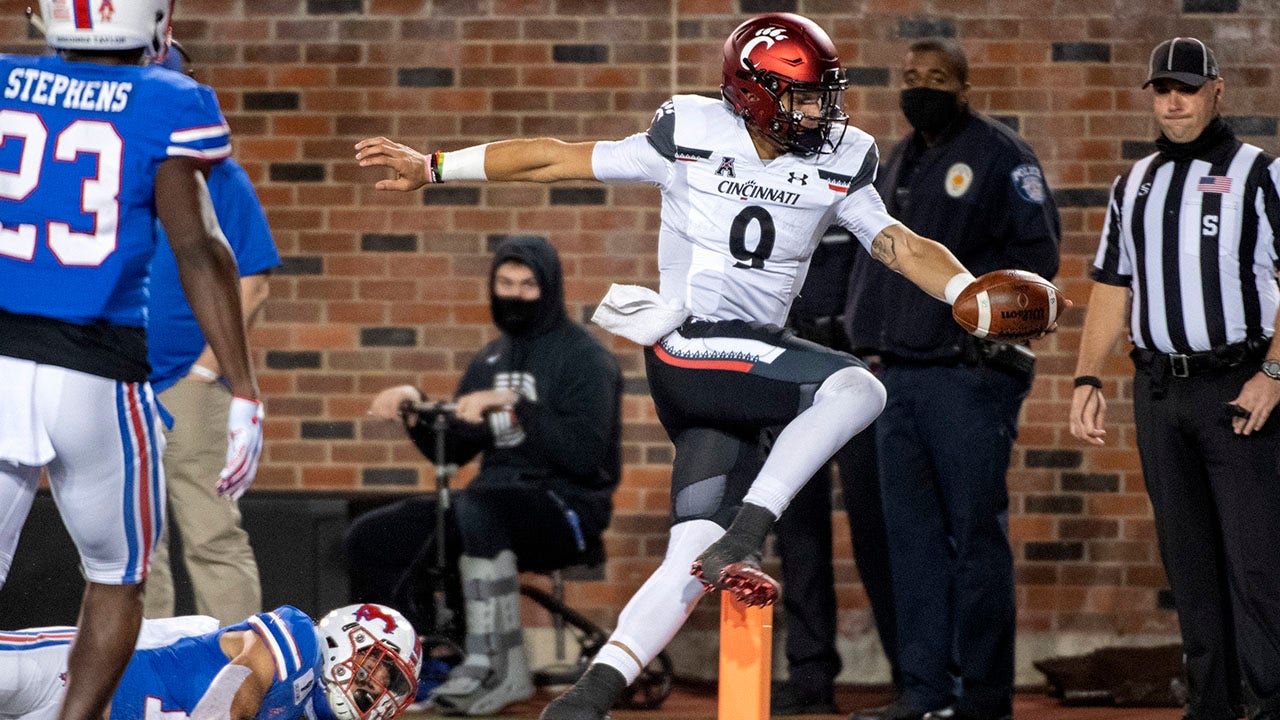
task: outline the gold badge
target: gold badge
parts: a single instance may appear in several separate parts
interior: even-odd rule
[[[948,195],[953,198],[958,198],[964,195],[971,186],[973,178],[973,169],[965,163],[955,163],[947,171],[945,182],[945,188]]]

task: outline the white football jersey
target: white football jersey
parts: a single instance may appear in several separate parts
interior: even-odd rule
[[[879,157],[871,135],[849,126],[836,152],[807,158],[789,153],[768,162],[760,160],[744,122],[717,99],[679,94],[665,103],[657,112],[649,130],[615,142],[597,142],[593,155],[593,174],[601,181],[650,181],[661,187],[663,198],[659,244],[660,294],[682,302],[692,317],[711,320],[736,319],[782,325],[803,282],[813,252],[826,229],[835,223],[848,228],[867,248],[878,232],[897,222],[887,212],[873,185]]]

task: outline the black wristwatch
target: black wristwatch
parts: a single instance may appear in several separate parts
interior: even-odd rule
[[[1261,364],[1260,369],[1263,374],[1274,380],[1280,381],[1280,360],[1274,359],[1266,359]]]

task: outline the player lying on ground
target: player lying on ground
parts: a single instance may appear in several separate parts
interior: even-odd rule
[[[304,612],[287,605],[251,617],[241,623],[217,630],[217,620],[203,615],[144,621],[136,650],[111,701],[109,720],[290,720],[301,717],[310,720],[394,720],[414,699],[422,657],[415,629],[396,611],[383,605],[363,604],[334,609],[316,625]],[[65,688],[68,651],[77,630],[73,627],[50,627],[0,633],[0,719],[47,720],[55,716]]]

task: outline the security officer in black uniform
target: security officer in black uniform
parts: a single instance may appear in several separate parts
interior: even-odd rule
[[[1280,397],[1280,343],[1274,339],[1280,305],[1277,234],[1280,223],[1280,162],[1259,148],[1239,141],[1218,115],[1224,86],[1211,50],[1196,38],[1178,37],[1160,44],[1151,55],[1148,85],[1153,87],[1153,110],[1161,131],[1156,153],[1140,160],[1114,183],[1107,220],[1091,274],[1094,280],[1078,359],[1070,419],[1071,434],[1096,446],[1104,443],[1105,400],[1100,376],[1106,356],[1127,331],[1135,346],[1133,398],[1138,450],[1155,520],[1160,549],[1180,621],[1188,686],[1186,716],[1190,720],[1229,720],[1245,715],[1256,720],[1280,719],[1280,423],[1269,419]]]
[[[1008,542],[1006,474],[1021,404],[1032,384],[1035,357],[1025,345],[979,341],[954,324],[950,311],[877,263],[856,263],[850,283],[849,336],[855,353],[881,355],[888,405],[876,423],[876,440],[898,628],[899,699],[876,714],[856,713],[851,718],[993,720],[1011,716],[1014,670],[1015,601],[1012,553]],[[957,43],[945,40],[922,40],[911,45],[904,68],[901,107],[915,131],[894,147],[875,184],[891,213],[909,227],[943,243],[976,274],[1007,268],[1029,270],[1051,279],[1058,269],[1059,218],[1033,151],[1011,129],[968,108],[967,60]]]
[[[876,464],[873,425],[851,439],[795,497],[774,526],[782,565],[783,598],[788,679],[772,688],[770,713],[775,716],[835,713],[834,682],[843,665],[837,650],[837,606],[833,565],[831,465],[835,464],[848,519],[855,562],[871,608],[873,619],[891,670],[896,667],[895,630],[887,544]],[[854,237],[841,227],[830,227],[813,254],[803,288],[792,306],[789,324],[796,336],[842,352],[850,352],[843,320],[851,266],[856,261],[874,262],[866,253],[858,259]],[[868,362],[874,373],[877,364]]]

